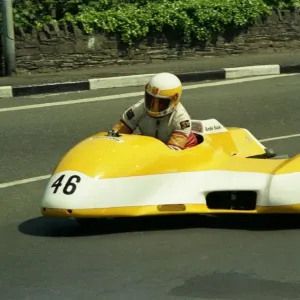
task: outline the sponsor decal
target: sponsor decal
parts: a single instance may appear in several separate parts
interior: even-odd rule
[[[217,125],[213,125],[215,126],[205,127],[206,132],[207,131],[220,130],[221,128],[221,126]]]
[[[122,140],[116,137],[106,136],[98,136],[100,137],[95,137],[92,139],[109,139],[115,141],[119,143],[124,143],[124,140]]]
[[[130,120],[135,116],[133,110],[131,109],[129,109],[126,113],[127,118]]]
[[[190,127],[191,125],[190,126],[190,121],[188,120],[184,120],[186,121],[181,121],[180,123],[181,129],[185,129]]]

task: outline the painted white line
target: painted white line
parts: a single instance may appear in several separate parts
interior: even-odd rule
[[[72,100],[62,101],[58,102],[46,103],[32,105],[16,106],[18,107],[1,108],[0,113],[12,111],[25,110],[33,109],[38,108],[50,107],[66,105],[79,104],[93,102],[103,101],[126,98],[130,98],[134,97],[143,96],[145,92],[133,92],[129,93],[114,95],[104,96],[100,97]],[[184,90],[196,89],[201,88],[219,86],[246,82],[253,81],[270,79],[280,77],[292,76],[299,75],[298,73],[294,74],[286,74],[265,76],[261,76],[232,80],[214,82],[208,83],[204,83],[192,85],[188,85],[183,87]]]
[[[287,139],[289,138],[300,137],[300,134],[291,134],[293,135],[280,136],[271,138],[261,139],[260,142],[266,142],[278,140]],[[300,151],[299,152],[300,154]]]
[[[51,174],[47,175],[46,175],[30,178],[24,179],[22,180],[14,181],[6,183],[1,183],[0,185],[0,189],[13,186],[24,184],[32,182],[34,182],[47,179],[50,178]]]
[[[125,94],[113,95],[99,97],[83,99],[74,100],[70,100],[58,102],[31,105],[19,106],[15,107],[3,108],[0,109],[0,113],[10,111],[25,110],[38,108],[49,107],[60,106],[64,105],[79,104],[84,103],[101,101],[112,100],[117,99],[134,97],[141,96],[145,93],[142,92],[137,92],[133,93],[129,93]]]
[[[39,181],[44,180],[50,178],[51,174],[46,175],[40,176],[21,180],[4,183],[1,183],[0,185],[0,189],[23,184],[27,184],[27,183]],[[283,136],[274,137],[272,138],[260,139],[259,142],[267,142],[277,140],[285,139],[289,138],[300,137],[300,132],[299,134],[295,134]]]

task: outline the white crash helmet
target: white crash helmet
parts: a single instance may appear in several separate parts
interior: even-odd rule
[[[182,91],[182,84],[178,77],[173,74],[164,72],[154,75],[150,80],[145,87],[145,93],[144,100],[145,106],[149,115],[153,117],[161,117],[166,115],[172,113],[176,106],[180,102]]]

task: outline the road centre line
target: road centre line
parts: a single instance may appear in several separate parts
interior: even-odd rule
[[[25,184],[38,181],[45,180],[50,178],[51,174],[47,174],[49,175],[46,175],[35,177],[19,180],[0,184],[0,189],[18,185]],[[296,134],[281,136],[270,138],[261,139],[258,141],[263,142],[267,142],[277,140],[279,140],[291,138],[300,137],[300,133],[298,134]]]
[[[300,137],[300,134],[293,134],[291,135],[281,136],[270,138],[262,139],[258,141],[262,142],[268,142],[278,140],[287,139],[289,138]],[[299,152],[300,154],[300,151]]]
[[[116,95],[112,95],[90,98],[73,100],[69,100],[57,102],[44,103],[40,104],[28,105],[4,108],[0,108],[0,113],[12,111],[25,110],[48,107],[77,104],[92,102],[104,101],[111,100],[134,97],[143,96],[144,92],[131,92],[133,93],[128,93]],[[247,78],[243,78],[231,80],[226,80],[215,82],[197,84],[184,86],[183,89],[186,90],[202,88],[207,87],[211,87],[225,85],[240,83],[254,81],[263,80],[281,77],[300,75],[297,73],[295,74],[284,74],[263,76],[259,76]]]
[[[46,175],[35,177],[19,180],[6,183],[1,183],[0,185],[0,189],[17,185],[19,185],[28,183],[33,182],[44,180],[50,178],[51,174],[47,174],[49,175]]]

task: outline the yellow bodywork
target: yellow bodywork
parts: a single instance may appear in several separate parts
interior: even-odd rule
[[[264,160],[262,164],[262,159],[244,159],[250,156],[264,154],[265,152],[246,132],[241,129],[233,128],[227,132],[204,136],[204,141],[199,145],[195,147],[181,151],[175,151],[170,149],[163,143],[153,138],[139,135],[123,135],[117,139],[123,141],[123,143],[119,143],[105,137],[106,132],[102,132],[91,137],[78,144],[65,155],[56,169],[54,173],[65,171],[70,169],[84,173],[90,177],[101,178],[109,178],[180,172],[201,171],[217,169],[222,170],[271,173],[286,160]]]
[[[52,175],[66,171],[72,171],[79,172],[95,179],[105,179],[186,172],[209,171],[215,170],[222,171],[250,172],[273,175],[300,172],[300,154],[290,159],[270,159],[248,158],[252,156],[263,155],[265,151],[262,145],[258,143],[250,133],[240,128],[227,128],[228,131],[203,136],[203,142],[195,147],[181,151],[174,151],[158,140],[151,137],[131,134],[125,134],[118,137],[108,137],[106,132],[101,132],[86,139],[71,149],[62,159]],[[173,205],[156,205],[85,209],[80,209],[41,207],[41,214],[49,216],[81,218],[111,217],[195,213],[212,213],[212,211],[204,204],[175,204]],[[276,206],[260,207],[246,213],[298,212],[300,208],[299,204]],[[214,209],[213,213],[244,213],[239,211],[221,209]]]

